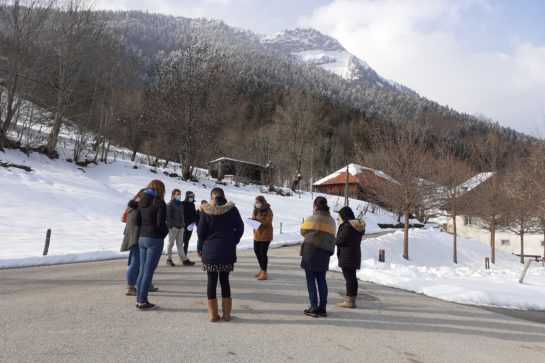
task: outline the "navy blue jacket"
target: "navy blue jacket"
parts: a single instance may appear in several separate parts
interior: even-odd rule
[[[213,206],[209,205],[204,208],[204,213],[201,214],[197,231],[199,240],[203,243],[201,247],[202,261],[205,264],[234,264],[236,261],[236,246],[239,242],[244,232],[244,225],[238,210],[231,202],[220,206]]]

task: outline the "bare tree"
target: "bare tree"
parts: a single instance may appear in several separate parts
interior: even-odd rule
[[[505,179],[502,173],[500,172],[505,163],[508,153],[508,148],[504,141],[495,133],[490,132],[485,140],[476,145],[473,157],[480,170],[489,172],[492,176],[482,183],[472,191],[465,214],[475,217],[471,220],[479,227],[490,231],[490,261],[495,264],[495,238],[496,230],[504,224],[508,210],[508,203],[505,196],[503,183]]]
[[[284,149],[286,153],[287,159],[292,161],[293,179],[291,189],[295,192],[301,179],[302,164],[308,147],[313,140],[315,135],[315,131],[318,127],[316,120],[319,116],[318,103],[316,100],[302,92],[293,92],[286,95],[282,104],[277,107],[274,118],[274,127],[279,142],[285,146]]]
[[[92,55],[99,51],[96,41],[103,35],[104,25],[85,0],[67,0],[54,15],[49,33],[48,44],[52,50],[49,59],[50,75],[48,83],[55,96],[51,105],[54,115],[52,128],[48,138],[46,153],[53,158],[57,156],[56,149],[60,129],[69,107],[83,101],[77,98],[78,90],[78,85],[87,70],[91,69]],[[88,97],[86,94],[83,98]]]
[[[3,103],[0,91],[0,150],[7,141],[7,133],[11,126],[23,99],[16,97],[23,87],[32,80],[38,58],[33,56],[45,23],[56,0],[18,0],[8,1],[0,0],[0,76],[4,79],[6,91],[5,101]]]
[[[520,262],[524,264],[524,235],[531,233],[537,233],[541,228],[539,215],[535,207],[533,202],[537,196],[536,190],[534,187],[534,175],[532,175],[533,168],[526,162],[520,161],[508,171],[503,185],[503,189],[509,203],[509,209],[506,215],[506,220],[503,229],[516,234],[520,237]]]
[[[442,209],[447,210],[452,220],[453,248],[453,262],[458,264],[457,249],[457,218],[461,210],[464,210],[464,199],[460,197],[467,190],[468,186],[463,184],[474,175],[474,170],[470,167],[468,163],[460,159],[455,153],[456,148],[453,142],[444,142],[436,148],[436,157],[434,169],[435,178],[434,179],[439,185],[437,193],[437,203]]]
[[[383,178],[389,182],[378,183],[371,188],[377,199],[377,203],[396,213],[403,215],[404,230],[403,247],[403,258],[409,259],[409,225],[410,215],[418,210],[429,199],[434,187],[432,183],[426,182],[424,178],[429,177],[432,163],[426,140],[427,130],[415,123],[410,123],[397,129],[393,134],[380,129],[375,131],[372,141],[372,152],[361,152],[360,157],[364,165],[373,167],[384,173]]]
[[[213,141],[215,133],[215,128],[222,116],[221,110],[226,100],[224,89],[221,85],[224,62],[223,56],[210,50],[208,46],[197,46],[187,48],[175,53],[160,66],[157,72],[155,82],[149,91],[147,97],[150,104],[148,115],[149,119],[153,120],[158,130],[165,153],[173,153],[179,159],[182,169],[182,178],[187,179],[192,177],[193,169],[207,150],[207,143]]]

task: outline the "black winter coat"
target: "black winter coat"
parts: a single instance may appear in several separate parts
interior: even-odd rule
[[[194,202],[189,201],[188,198],[189,194],[192,194],[189,192],[186,193],[186,198],[182,203],[184,211],[184,226],[186,227],[192,224],[197,222],[197,215],[195,206]]]
[[[351,221],[343,223],[339,228],[335,243],[337,247],[338,264],[340,268],[354,270],[359,270],[361,267],[361,244],[362,238],[365,232],[365,222],[362,220],[351,220]]]
[[[244,232],[244,225],[238,210],[231,202],[221,206],[213,206],[209,205],[204,208],[204,212],[201,214],[197,231],[199,240],[202,244],[201,246],[202,262],[205,264],[233,264],[237,261],[236,252],[236,246],[239,242]]]
[[[309,243],[304,243],[301,245],[301,249],[300,253],[302,257],[300,267],[306,270],[316,272],[324,272],[329,269],[330,257],[333,254],[324,249],[316,247]]]
[[[152,195],[145,193],[139,203],[136,218],[136,223],[140,228],[140,237],[146,237],[160,239],[164,239],[168,234],[168,228],[166,222],[166,204],[164,200],[158,199]]]

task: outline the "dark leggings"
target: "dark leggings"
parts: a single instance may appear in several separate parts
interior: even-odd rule
[[[207,294],[208,300],[212,300],[216,299],[216,291],[218,279],[220,280],[222,298],[230,298],[231,294],[229,280],[229,271],[222,271],[220,272],[207,272],[208,280],[207,290]]]
[[[267,271],[268,261],[268,257],[267,255],[270,243],[272,242],[268,241],[255,241],[254,239],[254,251],[258,261],[261,270],[266,271]]]
[[[348,269],[343,268],[342,270],[344,277],[346,281],[346,295],[350,297],[355,297],[357,296],[358,288],[358,281],[356,275],[356,270]]]
[[[184,246],[183,247],[185,255],[187,256],[188,250],[189,242],[191,238],[193,231],[189,231],[186,229],[185,229],[183,237]]]

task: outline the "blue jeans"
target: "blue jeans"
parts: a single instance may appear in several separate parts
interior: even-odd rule
[[[137,278],[139,273],[140,261],[140,250],[138,245],[134,245],[134,246],[130,248],[129,253],[128,263],[128,267],[126,275],[127,284],[132,286],[136,286]]]
[[[313,271],[305,270],[305,272],[307,283],[307,287],[309,295],[310,304],[312,308],[320,307],[325,308],[327,304],[328,289],[326,279],[326,271],[322,272],[317,272]],[[319,291],[319,295],[320,299],[318,303],[318,291]],[[318,290],[317,292],[316,282],[318,286]]]
[[[139,237],[140,263],[140,267],[138,276],[136,290],[137,288],[137,303],[145,303],[149,301],[147,299],[148,295],[148,291],[152,281],[154,272],[159,262],[164,246],[164,239],[160,239],[145,237]]]

